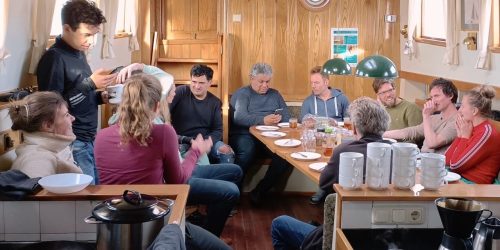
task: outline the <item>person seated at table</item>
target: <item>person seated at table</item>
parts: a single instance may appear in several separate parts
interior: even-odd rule
[[[270,87],[270,83],[272,78],[272,70],[271,66],[265,63],[257,63],[252,66],[250,74],[250,84],[239,89],[232,95],[230,102],[230,116],[231,124],[229,134],[230,144],[235,152],[235,163],[241,167],[244,175],[255,160],[257,153],[266,150],[266,147],[250,134],[249,127],[256,125],[276,125],[280,122],[289,120],[290,115],[284,99],[278,91]],[[271,189],[277,179],[285,173],[290,167],[286,161],[275,154],[272,154],[272,161],[264,177],[251,192],[251,201],[255,204],[260,203],[262,195]],[[278,113],[274,111],[282,110]]]
[[[196,64],[191,69],[190,73],[191,81],[189,85],[184,85],[176,88],[176,94],[170,106],[170,110],[172,118],[172,125],[178,134],[184,137],[187,142],[183,144],[185,149],[180,152],[185,151],[190,145],[190,139],[195,137],[198,133],[206,137],[210,136],[214,140],[214,144],[209,155],[213,163],[234,163],[234,153],[230,146],[225,144],[222,140],[223,125],[222,121],[221,102],[219,98],[208,91],[212,83],[213,71],[210,67],[202,64]]]
[[[444,154],[446,150],[456,136],[457,132],[454,125],[456,118],[457,110],[455,106],[458,95],[457,89],[451,81],[443,78],[439,78],[433,80],[430,86],[430,100],[425,103],[422,112],[423,122],[419,125],[402,129],[388,131],[384,133],[383,137],[399,140],[408,140],[417,141],[423,139],[423,144],[420,152],[430,152]],[[440,112],[437,114],[433,113]]]
[[[385,107],[391,118],[389,130],[403,129],[409,127],[416,126],[422,123],[422,113],[420,108],[414,103],[408,101],[396,95],[396,87],[394,81],[391,79],[375,79],[372,85],[373,89],[377,96],[377,100]]]
[[[312,94],[305,99],[302,104],[300,117],[301,121],[306,115],[310,114],[316,116],[333,118],[338,121],[343,121],[344,116],[348,116],[347,111],[349,104],[348,98],[344,95],[340,89],[330,88],[329,85],[329,74],[322,72],[321,66],[314,66],[310,72],[310,82],[312,90]]]
[[[234,164],[213,164],[211,165],[197,165],[187,183],[190,185],[190,189],[188,199],[188,205],[194,205],[203,204],[207,205],[207,216],[206,221],[203,226],[215,235],[219,237],[223,230],[226,221],[231,211],[239,199],[240,194],[237,185],[240,182],[242,173],[239,167]],[[117,77],[124,79],[129,79],[129,72],[134,72],[140,74],[141,70],[156,77],[160,82],[162,86],[161,97],[158,108],[159,112],[153,121],[154,124],[170,124],[170,117],[168,105],[173,99],[175,95],[175,86],[167,73],[162,70],[152,66],[147,66],[140,64],[132,64],[121,70]],[[119,112],[117,112],[118,116],[117,121],[120,117]]]
[[[500,135],[488,118],[490,114],[492,100],[495,96],[495,90],[489,86],[482,86],[475,88],[464,94],[460,108],[457,115],[455,125],[457,133],[457,137],[445,153],[447,166],[448,164],[451,170],[459,174],[465,179],[471,182],[481,184],[490,184],[494,182],[500,170]]]
[[[322,172],[320,178],[320,187],[328,193],[333,192],[333,184],[338,183],[339,165],[340,153],[345,152],[354,152],[363,153],[366,157],[367,144],[371,142],[390,142],[382,140],[382,135],[387,129],[389,125],[390,119],[389,115],[384,108],[376,101],[367,97],[362,97],[353,101],[348,108],[353,127],[356,140],[351,142],[343,143],[336,148],[328,164]],[[290,216],[283,215],[274,219],[271,226],[272,242],[275,249],[301,249],[301,246],[313,244],[313,242],[305,242],[306,237],[309,239],[315,239],[309,235],[320,232],[322,235],[322,226],[315,227],[305,222],[300,221]]]
[[[9,115],[12,121],[12,131],[21,130],[23,134],[24,142],[16,148],[17,157],[13,163],[11,169],[16,169],[22,172],[31,178],[41,177],[61,173],[82,173],[82,170],[76,165],[69,145],[77,138],[72,129],[72,123],[75,119],[68,111],[68,107],[66,102],[58,93],[52,92],[40,91],[32,94],[10,105],[9,110]]]

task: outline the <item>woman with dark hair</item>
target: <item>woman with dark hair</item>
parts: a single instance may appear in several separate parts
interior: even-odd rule
[[[500,135],[488,118],[490,114],[492,100],[495,95],[495,91],[492,87],[486,86],[477,87],[466,93],[463,98],[462,103],[457,115],[455,125],[457,132],[457,137],[453,142],[446,152],[446,161],[452,171],[460,174],[466,180],[480,184],[492,184],[500,171],[500,140]]]
[[[74,159],[69,146],[76,138],[72,130],[72,122],[76,119],[69,114],[67,104],[61,96],[54,92],[37,92],[13,103],[9,108],[9,114],[13,123],[12,130],[21,130],[23,133],[24,141],[16,150],[17,157],[12,166],[12,169],[16,169],[21,171],[31,178],[40,177],[60,173],[82,173],[81,169],[74,163]]]

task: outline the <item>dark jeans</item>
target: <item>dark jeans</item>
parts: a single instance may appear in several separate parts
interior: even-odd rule
[[[245,175],[249,168],[254,162],[256,157],[261,156],[270,156],[272,160],[270,165],[264,177],[258,184],[254,190],[261,193],[264,193],[270,190],[276,182],[277,179],[281,178],[291,167],[288,162],[275,154],[272,154],[263,144],[250,134],[246,135],[235,135],[230,138],[230,144],[235,152],[235,163],[240,167]]]
[[[275,250],[284,250],[299,249],[303,242],[306,236],[316,228],[316,227],[307,223],[298,220],[289,216],[283,215],[276,218],[272,221],[271,231],[272,241],[273,246]]]
[[[185,231],[185,241],[187,250],[223,250],[227,249],[228,250],[233,249],[226,244],[220,239],[204,229],[195,225],[186,222]]]
[[[202,204],[207,205],[207,220],[205,228],[219,238],[223,230],[225,223],[232,209],[239,200],[240,193],[236,183],[240,182],[242,174],[241,170],[236,164],[212,164],[210,165],[198,165],[193,172],[191,177],[188,182],[190,189],[188,199],[188,205]]]
[[[94,141],[88,142],[81,141],[76,139],[72,144],[72,152],[74,159],[77,164],[82,170],[83,174],[86,174],[91,176],[94,178],[91,184],[99,184],[98,172],[97,172],[94,155]]]

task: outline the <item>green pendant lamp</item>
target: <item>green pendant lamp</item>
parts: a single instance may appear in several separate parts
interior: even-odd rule
[[[351,68],[348,63],[344,60],[340,58],[334,58],[325,62],[322,68],[323,72],[329,75],[350,75],[352,72]]]
[[[398,78],[398,72],[394,63],[388,58],[384,56],[380,55],[373,55],[365,58],[358,64],[356,69],[355,76],[361,77],[380,78]]]

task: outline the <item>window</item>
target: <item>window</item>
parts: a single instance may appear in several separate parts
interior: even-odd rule
[[[422,0],[421,13],[421,18],[420,23],[418,29],[419,33],[417,39],[418,42],[422,42],[436,45],[445,46],[446,34],[446,19],[445,0]]]
[[[117,16],[115,33],[117,36],[121,36],[128,35],[132,33],[131,26],[131,19],[135,17],[135,5],[134,0],[119,0]]]
[[[493,9],[492,13],[493,19],[494,21],[492,26],[493,32],[493,46],[490,50],[495,53],[500,53],[500,1],[493,1]]]
[[[68,0],[56,0],[53,16],[52,21],[50,36],[53,37],[57,36],[61,34],[62,34],[62,29],[61,14],[61,10],[63,6]]]

